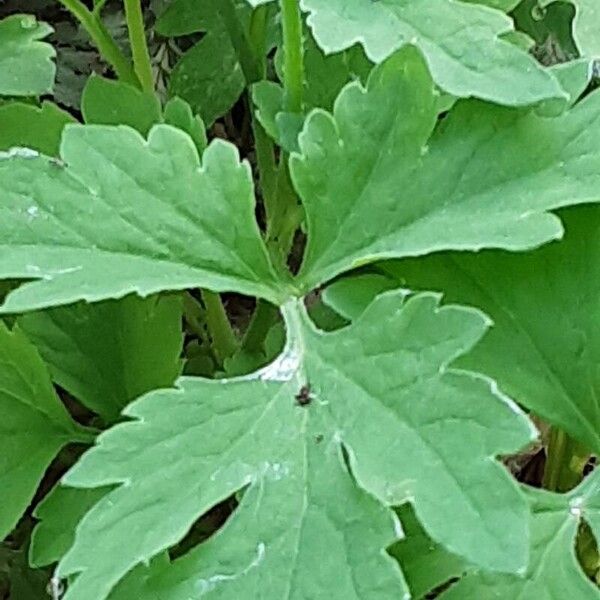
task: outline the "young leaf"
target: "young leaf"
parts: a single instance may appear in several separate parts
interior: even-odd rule
[[[558,218],[547,211],[566,205],[600,200],[600,147],[595,125],[600,115],[600,93],[593,94],[558,118],[545,118],[531,112],[509,110],[472,101],[459,103],[432,135],[437,116],[432,80],[417,49],[406,48],[375,68],[365,91],[358,83],[347,86],[337,100],[333,115],[318,110],[311,114],[300,137],[301,154],[291,158],[291,176],[307,210],[308,244],[299,279],[306,291],[344,271],[377,258],[421,255],[446,249],[474,250],[489,247],[523,250],[562,236],[562,227]]]
[[[600,415],[598,403],[599,383],[597,366],[600,356],[600,265],[597,259],[600,248],[600,210],[596,207],[578,207],[563,214],[567,229],[566,240],[559,244],[552,244],[529,254],[517,255],[501,252],[485,252],[477,256],[462,254],[443,254],[416,261],[403,261],[386,268],[400,284],[415,288],[442,290],[450,301],[473,305],[483,309],[493,320],[494,326],[472,353],[458,362],[465,368],[476,368],[497,380],[503,390],[520,403],[568,433],[596,453],[600,453]]]
[[[92,75],[85,86],[82,96],[81,108],[85,123],[111,125],[128,125],[146,136],[152,126],[161,121],[161,105],[155,94],[142,91],[128,84]]]
[[[302,0],[302,6],[309,14],[307,21],[317,42],[327,54],[343,50],[358,42],[363,45],[369,58],[375,62],[381,62],[405,44],[414,44],[423,52],[435,81],[444,91],[459,97],[473,96],[511,106],[522,106],[564,96],[556,79],[529,55],[501,37],[512,30],[512,21],[500,12],[490,8],[451,0],[430,0],[426,3],[415,0]]]
[[[175,97],[168,101],[164,108],[164,122],[178,128],[187,133],[192,139],[200,155],[202,155],[207,146],[206,127],[200,116],[194,114],[189,104],[180,98]]]
[[[59,152],[59,145],[63,129],[67,124],[76,122],[72,116],[51,102],[44,102],[39,106],[17,102],[13,102],[0,106],[0,150],[8,150],[15,147],[26,147],[51,156],[57,156]]]
[[[46,24],[38,22],[34,16],[18,14],[7,17],[0,21],[0,95],[15,96],[36,96],[51,92],[56,70],[53,60],[55,52],[51,45],[41,41],[52,32],[52,28]]]
[[[519,576],[501,575],[475,571],[468,575],[440,597],[444,600],[477,600],[497,598],[549,600],[560,597],[582,600],[599,600],[600,589],[587,578],[578,562],[575,551],[575,540],[582,520],[587,521],[594,530],[595,538],[600,539],[599,517],[600,513],[600,471],[596,471],[576,489],[562,496],[542,490],[532,489],[527,490],[531,506],[531,553],[529,566],[525,574]]]
[[[60,449],[71,442],[89,441],[89,434],[73,422],[54,391],[46,368],[35,349],[18,329],[10,331],[0,322],[0,410],[2,417],[0,428],[0,481],[3,492],[0,507],[0,539],[4,538],[13,528],[30,502],[45,471]]]
[[[370,600],[397,597],[405,593],[403,580],[382,551],[395,538],[392,514],[381,507],[410,501],[429,534],[440,543],[491,569],[514,572],[525,567],[527,507],[510,475],[491,457],[518,449],[536,434],[524,416],[484,378],[448,367],[452,361],[472,347],[486,330],[488,320],[476,310],[458,307],[439,307],[437,297],[427,293],[403,302],[404,295],[395,293],[380,296],[353,326],[328,335],[313,328],[299,300],[284,305],[289,344],[277,361],[253,377],[219,381],[181,379],[178,390],[153,392],[126,408],[126,414],[136,420],[119,425],[100,436],[98,446],[84,456],[65,478],[65,484],[89,489],[128,482],[109,493],[80,521],[74,545],[59,565],[60,577],[75,576],[64,600],[89,597],[102,600],[127,572],[178,542],[196,519],[217,503],[246,487],[241,506],[221,533],[165,573],[159,573],[152,585],[165,586],[168,599],[188,598],[192,590],[215,591],[221,598],[237,598],[243,592],[254,598],[268,578],[272,597],[314,597],[322,585],[330,598]],[[327,561],[315,549],[326,537],[328,548]]]
[[[35,279],[8,295],[3,311],[19,312],[85,300],[90,301],[121,297],[133,292],[146,296],[160,291],[202,286],[218,291],[229,289],[279,302],[283,293],[271,266],[254,217],[253,183],[249,165],[240,162],[235,147],[218,140],[208,146],[201,167],[195,147],[185,132],[162,124],[150,131],[148,142],[130,128],[101,126],[68,126],[64,133],[61,156],[64,164],[26,152],[9,153],[0,163],[0,189],[3,195],[0,226],[2,245],[0,276]]]
[[[135,398],[152,389],[171,386],[180,373],[181,368],[180,357],[183,340],[181,329],[182,307],[179,297],[154,297],[142,300],[133,295],[123,299],[90,305],[83,303],[25,315],[19,319],[19,325],[36,346],[50,368],[54,381],[109,423],[115,421],[124,407]]]

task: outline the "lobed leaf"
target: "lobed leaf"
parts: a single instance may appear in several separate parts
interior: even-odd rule
[[[379,258],[417,256],[444,250],[477,250],[488,247],[522,251],[563,236],[561,221],[547,211],[569,205],[600,200],[600,154],[596,125],[600,120],[600,93],[593,94],[559,117],[549,118],[530,112],[509,110],[473,101],[459,103],[434,131],[437,113],[433,84],[419,51],[407,47],[377,67],[370,76],[366,91],[358,83],[347,86],[339,96],[332,115],[318,110],[311,114],[300,137],[301,154],[292,156],[290,168],[295,186],[303,201],[308,221],[308,244],[298,283],[306,291],[352,268]]]
[[[600,515],[600,472],[596,471],[578,487],[567,494],[561,495],[535,489],[528,490],[531,507],[531,554],[529,567],[523,576],[500,575],[475,571],[468,575],[441,596],[442,600],[491,600],[497,598],[553,600],[557,595],[585,600],[597,600],[600,596],[600,590],[585,574],[579,564],[575,551],[576,536],[582,521],[586,521],[592,526],[595,536],[599,539],[598,515]]]
[[[53,86],[56,68],[53,60],[55,52],[51,45],[42,41],[53,31],[49,25],[37,21],[33,15],[15,14],[0,20],[0,95],[13,96],[35,96],[42,95],[51,91]]]
[[[118,484],[80,522],[73,546],[58,566],[60,576],[74,578],[65,598],[106,598],[113,586],[137,565],[152,558],[180,540],[195,520],[217,503],[244,489],[241,504],[223,530],[185,557],[149,576],[148,597],[182,599],[199,592],[223,598],[256,597],[268,579],[272,597],[314,597],[323,588],[333,598],[384,599],[407,595],[403,578],[384,550],[400,533],[387,506],[411,502],[429,534],[442,544],[491,569],[514,572],[526,566],[526,505],[510,475],[492,457],[524,446],[535,434],[526,418],[484,378],[448,367],[452,361],[472,347],[488,327],[486,318],[473,309],[438,306],[438,297],[426,293],[403,302],[403,293],[379,296],[359,321],[347,329],[327,334],[316,330],[297,301],[285,305],[289,344],[276,362],[252,377],[217,381],[183,378],[178,389],[153,392],[126,408],[126,414],[134,419],[100,436],[98,446],[84,456],[65,478],[65,484],[88,489]],[[329,552],[326,559],[314,549],[326,539]]]
[[[301,5],[309,14],[307,21],[317,42],[326,53],[338,52],[358,43],[362,45],[370,59],[379,63],[407,44],[413,44],[422,51],[435,81],[444,91],[459,97],[476,97],[511,106],[523,106],[564,95],[556,79],[530,56],[501,37],[512,31],[512,21],[502,13],[487,7],[450,0],[430,0],[425,4],[418,0],[302,0]]]
[[[161,291],[201,286],[220,291],[231,289],[279,302],[283,293],[271,266],[254,217],[253,181],[248,165],[240,162],[234,146],[215,140],[203,155],[202,166],[192,141],[184,132],[162,124],[151,130],[147,141],[129,127],[71,126],[65,130],[61,154],[63,163],[27,152],[9,152],[0,163],[0,189],[3,195],[0,228],[1,247],[0,276],[32,280],[8,295],[3,312],[20,312],[84,300],[93,302],[134,293],[145,296]]]

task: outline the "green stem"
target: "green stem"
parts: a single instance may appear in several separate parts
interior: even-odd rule
[[[277,175],[273,205],[268,224],[267,233],[267,243],[276,248],[278,254],[277,261],[281,267],[292,245],[294,233],[300,222],[301,212],[296,194],[291,181],[288,164],[287,155],[283,154],[280,163]]]
[[[218,5],[219,14],[236,52],[239,61],[247,84],[261,80],[261,70],[245,31],[237,16],[234,0],[219,0]]]
[[[95,15],[79,0],[59,0],[65,8],[71,12],[84,28],[104,58],[112,67],[120,80],[138,86],[139,81],[130,62],[121,51],[100,19]]]
[[[285,93],[284,102],[285,110],[289,112],[302,113],[303,101],[304,75],[302,18],[298,0],[280,0],[284,47],[284,83]]]
[[[558,428],[551,427],[547,451],[547,456],[543,480],[543,487],[549,490],[559,492],[565,492],[570,490],[578,484],[583,478],[583,469],[589,458],[589,453],[577,442],[568,436],[565,432]]]
[[[261,5],[253,11],[250,22],[249,33],[250,41],[255,59],[258,65],[260,71],[260,75],[259,79],[264,79],[266,76],[266,44],[267,22],[268,10],[266,5]]]
[[[141,0],[124,0],[125,10],[126,17],[133,60],[134,68],[144,91],[153,92],[154,88],[154,80],[151,61],[148,49],[142,10],[141,5]]]
[[[221,364],[227,358],[231,357],[236,351],[238,347],[238,342],[232,328],[221,300],[220,295],[208,290],[202,290],[202,297],[206,310],[206,323],[213,342],[213,348]]]
[[[277,173],[277,168],[275,160],[274,145],[272,141],[256,117],[254,109],[252,112],[252,126],[254,134],[256,157],[258,167],[260,184],[264,204],[267,217],[268,222],[273,214],[276,189]]]
[[[270,328],[275,323],[279,313],[276,307],[265,301],[259,299],[254,314],[243,339],[242,344],[243,348],[251,352],[261,352],[263,349],[263,343]]]

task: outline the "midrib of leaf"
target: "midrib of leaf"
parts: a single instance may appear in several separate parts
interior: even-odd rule
[[[541,349],[530,330],[525,325],[520,318],[518,320],[505,304],[500,303],[500,297],[496,294],[489,293],[487,289],[467,268],[461,265],[454,257],[448,256],[456,270],[462,272],[466,277],[500,313],[504,314],[517,330],[521,331],[530,342],[532,348],[537,354],[545,368],[547,375],[557,386],[563,393],[563,400],[567,402],[573,411],[580,417],[581,425],[591,434],[591,438],[596,440],[596,448],[600,448],[600,432],[595,429],[589,422],[588,418],[582,411],[577,401],[572,397],[563,381],[561,376],[557,372],[547,357],[546,353]]]
[[[99,254],[104,254],[119,259],[137,260],[141,262],[147,262],[151,265],[161,264],[186,270],[190,275],[190,279],[178,284],[169,286],[169,290],[173,291],[197,287],[199,281],[191,278],[195,275],[199,278],[209,276],[213,279],[221,282],[234,275],[227,273],[225,269],[213,270],[183,263],[150,257],[146,255],[132,252],[127,253],[98,248],[82,247],[64,244],[59,246],[58,244],[48,245],[36,244],[16,245],[0,244],[0,248],[5,248],[9,251],[22,250],[34,252],[40,249],[55,252],[56,248],[88,253],[93,260]],[[257,289],[261,289],[264,297],[278,303],[286,296],[284,292],[274,287],[263,284],[262,279],[250,280]],[[74,266],[66,270],[52,270],[53,279],[58,276],[80,269]],[[0,305],[0,315],[4,312],[10,312],[10,310],[4,310]],[[28,277],[35,277],[35,272],[29,272]],[[121,296],[111,295],[112,299],[117,299]],[[131,292],[127,289],[122,296],[126,295]],[[82,296],[83,300],[88,296]]]

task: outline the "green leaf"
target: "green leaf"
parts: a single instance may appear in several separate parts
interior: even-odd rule
[[[379,258],[417,256],[446,249],[477,250],[488,246],[522,251],[563,236],[560,220],[547,211],[561,206],[600,200],[600,147],[595,123],[600,122],[600,93],[592,94],[560,117],[546,119],[533,112],[516,111],[472,101],[458,103],[435,131],[437,108],[432,82],[422,58],[414,48],[406,48],[373,70],[366,91],[358,83],[347,86],[337,100],[333,115],[318,110],[311,114],[300,137],[301,155],[293,155],[290,166],[292,178],[305,206],[308,225],[308,245],[299,277],[301,286],[307,291],[349,269]]]
[[[394,279],[378,273],[365,273],[338,280],[326,288],[322,294],[323,302],[349,321],[357,319],[376,296],[386,291],[392,290],[398,286]]]
[[[143,300],[131,295],[121,300],[90,305],[83,303],[25,315],[19,319],[19,325],[36,346],[49,367],[54,381],[109,423],[117,419],[122,409],[135,398],[152,389],[171,386],[181,371],[180,357],[183,341],[181,329],[182,309],[180,297],[154,297]]]
[[[425,5],[419,0],[302,0],[302,6],[309,14],[307,21],[318,44],[328,54],[348,48],[357,42],[361,43],[370,59],[379,63],[405,44],[414,44],[423,52],[435,81],[444,91],[459,97],[473,96],[511,106],[521,106],[564,96],[556,79],[529,55],[501,37],[512,30],[512,21],[502,13],[486,7],[449,0],[429,0]]]
[[[397,511],[402,523],[405,535],[405,539],[397,543],[390,549],[390,553],[399,561],[402,566],[413,597],[418,600],[453,578],[461,576],[467,569],[468,565],[463,559],[448,552],[428,536],[418,521],[414,512],[407,505]]]
[[[336,98],[343,87],[350,81],[359,79],[370,71],[372,65],[356,46],[345,52],[330,56],[326,56],[315,43],[311,35],[307,33],[304,52],[305,80],[303,100],[305,109],[303,115],[284,111],[284,93],[282,85],[271,81],[264,80],[252,85],[252,97],[257,109],[256,115],[266,132],[287,152],[295,152],[299,151],[298,138],[303,126],[306,114],[312,108],[332,109]],[[283,80],[282,67],[279,63],[283,54],[280,50],[275,59],[280,79]]]
[[[40,568],[56,562],[62,558],[74,542],[76,527],[85,514],[106,494],[106,489],[98,488],[86,490],[65,487],[57,484],[37,507],[34,512],[34,516],[40,521],[32,533],[30,552],[30,565]]]
[[[598,409],[600,345],[600,264],[596,258],[600,249],[600,210],[596,207],[580,207],[563,214],[568,231],[564,242],[547,246],[532,253],[522,255],[500,252],[487,252],[476,255],[446,253],[415,261],[404,261],[385,269],[395,275],[399,284],[415,288],[442,290],[449,301],[477,306],[486,312],[494,322],[494,326],[473,352],[458,363],[465,368],[476,368],[497,380],[502,389],[518,402],[565,431],[596,453],[600,453],[600,413]]]
[[[53,60],[55,53],[53,48],[42,40],[52,32],[52,28],[44,23],[38,22],[34,16],[18,14],[7,17],[0,21],[0,94],[10,96],[36,96],[48,93],[52,90],[56,69]]]
[[[273,272],[254,217],[253,183],[249,165],[240,162],[234,146],[218,140],[208,146],[201,167],[195,147],[188,135],[167,125],[155,126],[146,140],[130,128],[102,126],[68,126],[64,132],[61,155],[64,164],[22,152],[8,153],[0,163],[0,189],[3,195],[0,225],[2,244],[0,275],[5,278],[35,279],[8,295],[3,311],[19,312],[85,300],[91,302],[137,293],[143,297],[164,290],[206,287],[220,292],[229,289],[279,302],[285,295]]]
[[[145,136],[153,126],[162,120],[160,102],[154,93],[145,92],[125,83],[103,78],[94,74],[89,79],[84,89],[81,102],[81,108],[85,123],[111,125],[127,125],[135,129]]]
[[[198,32],[206,32],[218,25],[220,21],[216,8],[215,0],[173,0],[160,15],[155,26],[157,32],[161,35],[169,37],[182,36]]]
[[[18,329],[10,331],[0,322],[0,411],[3,416],[0,426],[0,481],[3,492],[0,507],[0,540],[12,530],[31,501],[45,471],[60,449],[71,442],[90,440],[88,433],[72,422],[66,410],[54,391],[46,368],[35,349]]]
[[[575,550],[575,540],[582,520],[596,524],[600,513],[600,471],[596,471],[576,489],[562,496],[542,490],[528,489],[531,507],[531,553],[529,567],[521,577],[477,572],[471,573],[441,596],[442,600],[490,600],[501,598],[520,600],[553,600],[557,598],[575,598],[579,600],[599,600],[600,589],[588,579],[578,562]],[[600,531],[596,529],[595,534],[597,538]]]
[[[58,156],[60,140],[65,125],[76,121],[72,116],[51,102],[44,102],[39,107],[34,105],[15,102],[0,106],[0,150],[7,150],[14,147],[27,147],[51,156]]]
[[[192,138],[200,156],[207,147],[207,141],[205,124],[200,117],[194,114],[189,104],[180,98],[174,97],[166,103],[164,110],[164,122],[178,128],[186,132]]]
[[[245,81],[236,53],[224,28],[218,28],[205,35],[202,40],[185,53],[173,69],[169,85],[170,96],[178,96],[186,100],[209,127],[215,120],[229,111],[244,91]]]
[[[153,392],[129,406],[125,413],[135,421],[117,426],[100,436],[98,446],[84,455],[63,481],[70,486],[92,488],[128,482],[106,495],[81,521],[74,544],[59,565],[59,577],[75,576],[65,598],[103,598],[127,572],[178,542],[198,517],[219,502],[244,489],[242,504],[219,533],[153,578],[149,587],[170,600],[186,599],[199,591],[223,598],[258,597],[268,579],[270,597],[316,597],[327,589],[327,598],[376,600],[406,596],[403,579],[383,550],[400,534],[388,506],[411,502],[429,534],[440,543],[489,568],[515,573],[526,565],[526,504],[510,474],[492,457],[516,450],[529,442],[536,433],[523,415],[483,377],[448,367],[453,360],[471,348],[487,329],[487,319],[474,309],[438,306],[439,297],[427,293],[404,302],[402,293],[381,295],[353,326],[328,335],[313,328],[299,299],[283,306],[289,336],[285,351],[275,362],[254,376],[218,381],[183,378],[178,389]],[[453,516],[440,509],[440,498]]]
[[[596,0],[569,0],[570,3],[574,5],[576,10],[573,25],[573,37],[582,56],[590,57],[596,59],[600,58],[600,6]],[[554,0],[540,0],[539,6],[543,8],[556,2]]]

